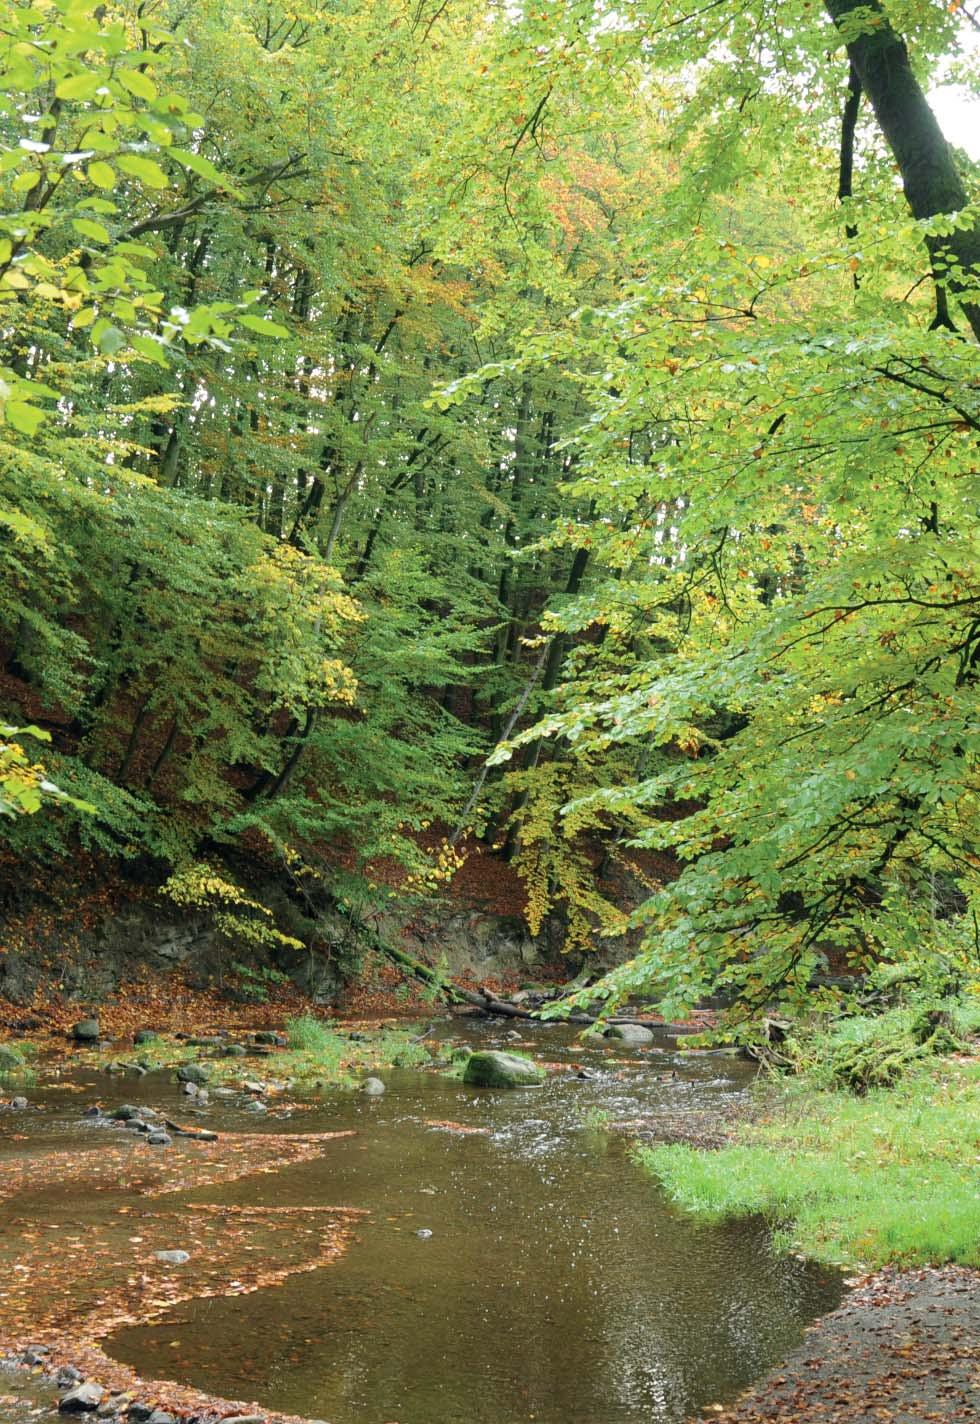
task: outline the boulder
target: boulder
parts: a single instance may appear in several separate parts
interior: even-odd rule
[[[654,1034],[649,1028],[636,1024],[613,1024],[606,1028],[604,1036],[609,1039],[614,1039],[629,1044],[637,1045],[650,1043],[654,1041]]]
[[[5,1045],[0,1044],[0,1072],[7,1072],[16,1071],[24,1067],[24,1061],[20,1055],[13,1049]]]
[[[385,1085],[381,1080],[376,1077],[369,1077],[360,1084],[360,1091],[368,1096],[381,1096],[386,1092]]]
[[[71,1029],[71,1035],[76,1042],[83,1042],[90,1043],[98,1041],[100,1034],[99,1022],[94,1017],[76,1022]]]
[[[104,1392],[102,1386],[89,1382],[85,1382],[72,1389],[61,1398],[58,1408],[60,1412],[72,1413],[77,1412],[91,1412],[97,1409],[102,1400]]]
[[[148,1145],[159,1146],[169,1146],[172,1142],[170,1135],[162,1131],[155,1131],[148,1134],[147,1139]]]
[[[12,1110],[19,1111],[27,1109],[29,1105],[27,1097],[22,1096],[14,1096],[9,1103]]]
[[[463,1082],[471,1085],[498,1088],[509,1088],[542,1084],[546,1079],[546,1072],[530,1059],[522,1055],[497,1051],[480,1051],[471,1055],[466,1064],[463,1076]]]
[[[212,1071],[209,1065],[202,1063],[188,1063],[179,1067],[177,1071],[178,1080],[183,1083],[192,1083],[199,1086],[205,1084],[210,1080]]]
[[[247,1052],[246,1048],[242,1045],[238,1044],[226,1044],[223,1049],[224,1056],[229,1057],[242,1057],[246,1056]]]
[[[142,1120],[143,1116],[143,1109],[136,1105],[124,1103],[111,1110],[109,1115],[112,1119],[125,1122],[138,1120]]]
[[[134,1035],[134,1045],[138,1046],[154,1042],[160,1037],[156,1030],[149,1028],[143,1028],[136,1031]]]

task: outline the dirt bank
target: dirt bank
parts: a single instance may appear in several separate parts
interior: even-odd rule
[[[699,1416],[703,1424],[850,1424],[854,1421],[881,1421],[885,1424],[976,1423],[980,1418],[980,1272],[954,1267],[908,1270],[886,1269],[863,1279],[842,1306],[810,1329],[803,1345],[729,1409],[714,1405]]]

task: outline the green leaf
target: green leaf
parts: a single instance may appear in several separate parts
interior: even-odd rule
[[[249,315],[243,315],[236,318],[239,324],[258,334],[270,337],[281,338],[288,338],[290,334],[289,329],[278,323],[265,318]]]
[[[82,218],[76,218],[72,220],[72,227],[81,235],[99,243],[108,244],[111,240],[110,235],[103,225],[90,219]]]
[[[158,90],[155,84],[145,73],[138,69],[124,69],[116,70],[115,78],[129,93],[136,97],[150,102],[157,97]]]
[[[116,175],[111,165],[104,161],[99,160],[89,163],[86,171],[89,178],[97,187],[107,190],[111,189],[115,186]]]
[[[65,100],[88,100],[94,98],[105,81],[105,76],[102,72],[88,70],[62,80],[56,85],[55,92],[57,98]]]
[[[6,404],[4,415],[8,423],[20,432],[33,436],[45,418],[45,412],[25,402],[12,400]]]
[[[137,154],[125,153],[119,155],[116,160],[117,167],[122,171],[138,179],[152,189],[164,189],[170,186],[170,180],[160,165],[153,160]]]

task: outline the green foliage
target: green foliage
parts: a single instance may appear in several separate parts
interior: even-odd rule
[[[805,1074],[817,1087],[865,1092],[874,1088],[888,1088],[922,1067],[932,1058],[959,1051],[965,1046],[954,1032],[953,1004],[948,1009],[921,1002],[882,1014],[844,1017],[821,1029],[807,1031],[805,1027],[798,1028],[779,1052],[780,1057],[793,1072]]]
[[[287,1020],[286,1030],[290,1047],[297,1050],[313,1054],[323,1053],[336,1039],[336,1034],[320,1020],[307,1015]]]
[[[685,1210],[712,1219],[763,1213],[780,1228],[776,1244],[833,1264],[918,1265],[953,1261],[968,1265],[980,1264],[980,1199],[977,1195],[975,1162],[980,1140],[980,1071],[975,1064],[918,1074],[896,1089],[872,1091],[860,1098],[848,1093],[814,1093],[811,1087],[789,1086],[776,1101],[772,1116],[740,1129],[738,1144],[715,1152],[701,1152],[686,1146],[637,1147],[637,1159],[658,1178],[669,1197]]]
[[[230,967],[237,978],[239,992],[250,1001],[264,1003],[269,999],[270,986],[288,983],[288,976],[268,966],[246,964],[235,960]]]

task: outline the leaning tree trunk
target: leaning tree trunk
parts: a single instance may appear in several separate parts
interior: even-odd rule
[[[914,74],[904,40],[892,29],[880,0],[825,0],[826,9],[838,27],[861,10],[878,22],[847,44],[849,58],[898,166],[909,206],[916,219],[926,219],[942,214],[958,212],[968,206],[969,199],[951,149]],[[931,239],[928,246],[934,262],[942,255],[953,264],[948,274],[940,266],[934,275],[956,296],[975,285],[980,268],[980,225],[976,222],[941,239]],[[980,341],[980,303],[963,297],[962,306],[975,336]]]

